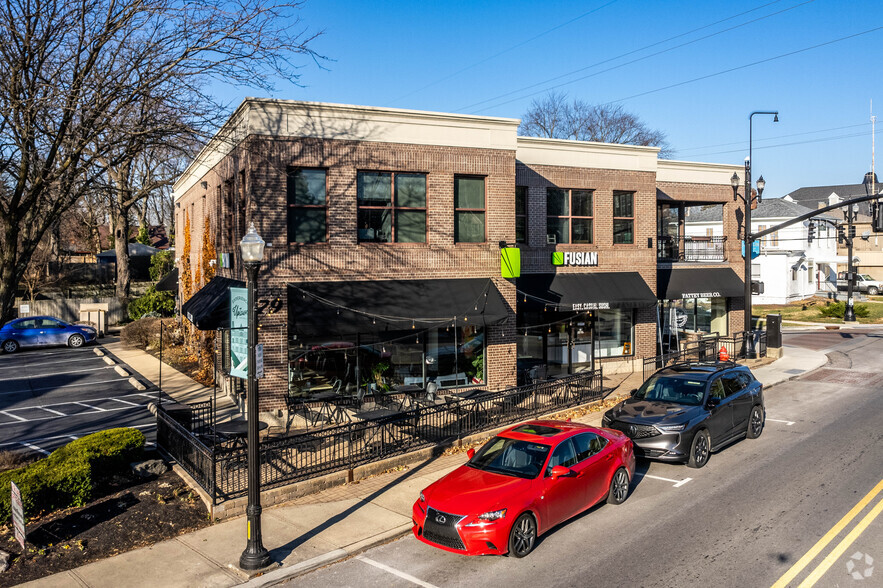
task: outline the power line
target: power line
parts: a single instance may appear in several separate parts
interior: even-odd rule
[[[825,142],[858,137],[866,137],[867,133],[853,133],[829,137],[825,137],[802,141],[798,141],[761,146],[754,146],[753,150],[760,150],[799,145]],[[711,152],[707,152],[691,155],[691,157],[718,155],[736,153],[744,153],[745,148],[739,149]],[[878,130],[875,134],[882,134]]]
[[[415,90],[397,98],[394,103],[455,77],[471,69],[494,59],[513,50],[528,44],[550,33],[567,26],[587,16],[603,9],[618,1],[619,0],[612,0],[604,4],[543,32],[528,39],[463,68],[442,78],[436,80]]]
[[[728,28],[636,59],[572,80],[486,107],[478,110],[480,112],[542,93],[555,88],[570,84],[639,62],[698,42],[754,23],[791,10],[815,0],[807,0],[799,4]],[[554,81],[571,76],[575,74],[628,56],[734,19],[777,3],[782,0],[775,1],[685,32],[642,47],[548,79],[543,81],[525,86],[514,91],[519,92],[547,84]],[[509,96],[514,92],[508,92],[497,96],[477,102],[462,108],[457,111],[468,110],[480,105],[505,97]]]
[[[771,141],[791,137],[801,136],[805,135],[832,131],[869,126],[871,123],[859,123],[861,124],[850,125],[797,133],[768,137],[759,139],[755,139],[755,143],[765,141]],[[697,151],[701,151],[714,148],[734,146],[738,145],[747,148],[747,142],[743,141],[731,142],[694,147],[690,147],[685,149],[678,149],[678,153]]]

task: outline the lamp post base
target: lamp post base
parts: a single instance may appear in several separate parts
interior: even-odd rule
[[[273,565],[269,552],[261,545],[254,546],[249,545],[241,555],[239,562],[239,566],[242,570],[249,571],[256,571]]]

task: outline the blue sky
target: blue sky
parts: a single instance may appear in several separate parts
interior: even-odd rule
[[[519,118],[534,100],[552,89],[591,103],[618,102],[650,125],[666,133],[675,151],[674,159],[741,164],[748,153],[749,115],[754,110],[779,110],[780,123],[772,123],[772,117],[754,116],[754,177],[764,174],[767,197],[779,197],[802,186],[858,183],[871,164],[870,100],[883,114],[883,11],[877,1],[755,0],[750,2],[609,0],[538,2],[521,1],[438,2],[307,0],[300,12],[305,26],[325,31],[312,48],[329,58],[322,69],[305,60],[300,87],[282,81],[271,97]],[[245,88],[225,88],[222,95],[237,104],[245,96],[265,94]],[[883,178],[883,157],[879,157],[878,176]],[[880,139],[883,116],[876,128]]]

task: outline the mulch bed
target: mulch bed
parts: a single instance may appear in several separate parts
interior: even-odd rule
[[[96,492],[101,495],[85,506],[56,512],[28,521],[26,550],[24,554],[14,537],[12,527],[0,527],[0,549],[12,554],[12,560],[8,569],[0,574],[0,586],[11,586],[81,566],[88,563],[191,532],[211,524],[207,510],[199,497],[171,470],[159,476],[144,480],[133,475],[119,476]]]

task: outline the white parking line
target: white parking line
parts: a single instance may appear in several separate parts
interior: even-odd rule
[[[6,395],[25,394],[35,392],[59,390],[61,389],[88,386],[93,386],[97,384],[126,381],[126,378],[118,378],[110,380],[105,380],[93,382],[87,382],[75,384],[70,384],[26,390],[21,390],[9,392],[4,392],[0,393],[0,396]]]
[[[96,412],[106,412],[109,410],[98,407],[92,406],[83,402],[78,401],[72,403],[78,405],[88,408],[92,409]]]
[[[57,436],[46,437],[21,441],[16,441],[0,443],[0,447],[5,447],[15,445],[21,445],[41,443],[47,441],[54,441],[60,439],[66,439],[77,440],[79,437],[75,435],[59,435]],[[127,428],[147,429],[156,427],[156,423],[146,423],[148,424],[129,425]],[[81,433],[84,436],[98,431],[89,431]]]
[[[60,364],[77,362],[90,361],[94,363],[98,358],[91,356],[90,357],[74,359],[52,361],[52,366]],[[20,370],[27,367],[30,367],[34,364],[17,364],[15,365],[10,365],[8,366],[0,365],[0,370],[11,370],[13,369]]]
[[[10,413],[5,411],[0,411],[0,414],[2,414],[11,418],[15,419],[20,422],[28,422],[27,419],[21,417]]]
[[[682,480],[678,480],[661,477],[648,474],[643,474],[635,473],[644,478],[649,478],[657,480],[669,482],[673,484],[673,487],[678,488],[684,485],[692,480],[692,478],[686,478]]]
[[[59,416],[67,416],[66,414],[59,411],[41,406],[40,405],[39,409],[46,411]]]
[[[411,575],[366,557],[359,555],[355,559],[362,561],[370,565],[387,572],[412,583],[425,588],[438,588],[434,585],[423,581]]]
[[[110,400],[112,400],[116,402],[118,402],[131,406],[142,406],[142,405],[125,400],[124,400],[117,398],[110,398]]]
[[[766,418],[766,421],[774,422],[783,423],[787,426],[791,426],[795,424],[795,422],[791,421],[775,419],[770,418]]]
[[[38,452],[39,452],[49,456],[50,452],[40,447],[30,443],[26,442],[21,442],[21,445]]]

